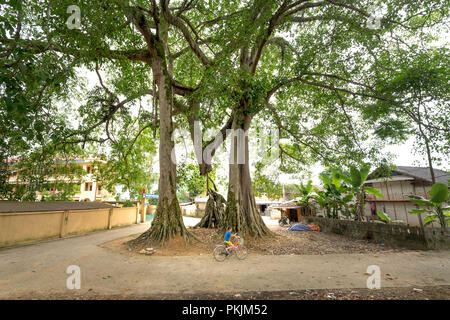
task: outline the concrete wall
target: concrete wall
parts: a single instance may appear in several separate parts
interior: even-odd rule
[[[0,213],[0,247],[9,246],[24,243],[30,243],[45,239],[60,238],[70,235],[81,234],[97,230],[109,229],[115,227],[137,223],[137,208],[112,208],[110,209],[80,210],[66,211],[32,212],[10,213]]]
[[[197,209],[199,212],[203,212],[205,211],[207,202],[196,202],[195,204]]]
[[[281,210],[272,208],[271,210],[270,208],[270,218],[274,220],[279,219],[281,219]]]
[[[413,226],[409,226],[401,224],[386,224],[332,219],[317,217],[303,217],[307,223],[314,223],[319,225],[322,231],[335,233],[357,239],[369,239],[378,242],[400,247],[404,247],[412,249],[450,249],[450,227],[446,232],[440,228],[422,228]]]
[[[199,217],[203,217],[205,213],[205,211],[204,209],[200,209],[195,205],[197,204],[193,204],[189,205],[181,206],[182,215],[186,216]]]

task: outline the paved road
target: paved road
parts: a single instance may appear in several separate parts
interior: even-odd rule
[[[234,257],[222,263],[215,262],[211,256],[168,257],[130,256],[102,247],[103,243],[119,238],[145,231],[150,226],[146,223],[118,229],[97,232],[87,235],[51,241],[20,247],[0,250],[0,298],[13,298],[34,293],[48,296],[53,294],[146,295],[163,293],[227,292],[262,291],[337,288],[365,288],[367,279],[366,270],[369,265],[380,265],[382,275],[381,286],[388,287],[443,285],[450,285],[450,251],[407,251],[398,253],[346,254],[287,256],[249,255],[248,259],[240,261]],[[70,265],[78,265],[81,269],[81,290],[67,290],[66,285],[66,268]]]

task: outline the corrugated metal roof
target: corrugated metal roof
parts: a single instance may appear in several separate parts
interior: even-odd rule
[[[0,213],[32,212],[56,211],[75,210],[85,210],[96,209],[113,208],[114,206],[108,204],[96,202],[80,202],[60,201],[28,202],[6,201],[0,201]]]
[[[280,203],[282,204],[270,206],[271,208],[276,209],[280,208],[281,209],[292,209],[301,208],[302,206],[303,205],[299,205],[296,201],[287,201],[289,202]]]
[[[393,170],[402,174],[412,176],[412,177],[428,181],[428,182],[432,182],[431,175],[429,167],[423,167],[403,166],[398,166],[396,170]],[[450,178],[450,173],[437,169],[433,169],[436,181],[437,182],[442,182],[447,183],[449,178]]]
[[[416,179],[414,177],[401,175],[399,176],[393,176],[386,180],[391,181],[408,181]],[[365,184],[368,183],[381,182],[385,181],[385,179],[381,178],[379,179],[371,179],[367,180],[364,182]]]
[[[395,174],[399,174],[405,176],[413,177],[414,178],[432,183],[431,175],[429,167],[400,166],[399,166],[397,168],[391,171],[392,178],[388,180],[395,180]],[[433,169],[435,177],[436,182],[440,182],[447,183],[450,178],[450,173],[439,169]],[[379,180],[377,176],[373,176],[377,171],[376,169],[370,176],[369,174],[369,179],[374,180]],[[371,181],[369,180],[365,183],[370,183]]]

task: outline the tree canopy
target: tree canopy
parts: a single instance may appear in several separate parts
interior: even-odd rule
[[[211,172],[212,167],[208,160],[224,142],[231,129],[245,131],[275,126],[285,143],[277,143],[284,168],[292,162],[306,166],[316,160],[326,165],[355,165],[369,159],[377,161],[382,141],[374,139],[373,134],[398,137],[411,132],[405,129],[405,117],[414,115],[413,109],[425,100],[410,100],[421,91],[445,103],[446,86],[423,86],[445,79],[448,68],[436,65],[439,59],[434,60],[419,47],[416,56],[408,45],[413,39],[430,47],[434,30],[447,22],[449,5],[447,1],[387,0],[380,1],[310,0],[245,1],[93,0],[79,2],[75,7],[69,0],[54,1],[10,0],[0,8],[6,12],[0,19],[1,109],[5,138],[1,145],[7,157],[32,150],[37,143],[55,151],[74,145],[111,146],[113,159],[126,162],[140,143],[150,143],[150,132],[159,142],[159,194],[158,207],[152,227],[138,241],[166,241],[176,235],[190,236],[183,224],[177,198],[176,165],[171,158],[174,142],[171,138],[175,128],[189,129],[193,141],[200,122],[202,132],[215,128],[217,135],[194,148],[201,176]],[[270,234],[256,209],[250,173],[248,148],[244,150],[245,163],[230,163],[226,220],[235,230],[257,236]],[[84,84],[81,69],[97,76],[97,83],[93,88]],[[421,58],[427,60],[434,71],[423,77],[413,66],[422,66]],[[79,105],[74,112],[78,120],[69,119],[62,105],[72,104],[75,99]],[[130,115],[140,103],[147,103],[134,118]],[[432,116],[425,127],[432,128],[437,120]],[[228,150],[236,156],[239,152],[235,144]],[[386,114],[393,115],[393,121],[386,125]]]

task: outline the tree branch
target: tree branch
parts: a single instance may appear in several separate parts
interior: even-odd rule
[[[167,21],[174,26],[180,30],[191,48],[194,53],[204,65],[212,65],[212,63],[209,59],[201,49],[199,45],[193,38],[190,32],[184,23],[182,19],[176,16],[172,15],[168,7],[167,1],[161,0],[160,3],[163,14]]]

